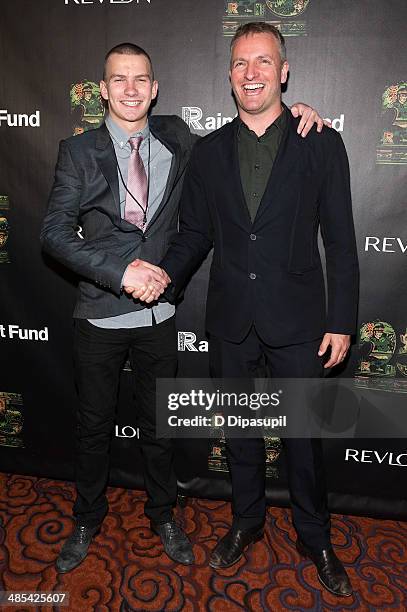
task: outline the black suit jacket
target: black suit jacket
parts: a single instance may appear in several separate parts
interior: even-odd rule
[[[243,339],[253,324],[265,342],[277,346],[306,342],[321,336],[326,332],[349,334],[355,333],[358,294],[358,263],[352,214],[347,155],[340,134],[326,126],[320,135],[313,129],[305,139],[296,134],[298,121],[289,115],[288,126],[282,141],[263,197],[253,224],[250,219],[240,180],[237,137],[238,123],[237,119],[204,138],[195,146],[186,175],[181,203],[180,230],[161,264],[171,277],[176,291],[181,287],[214,245],[214,250],[208,290],[206,325],[209,332],[225,340],[237,342]],[[324,280],[317,240],[319,225],[322,231],[326,257],[328,289],[328,305],[326,309]]]
[[[143,235],[141,230],[121,218],[116,158],[110,136],[105,126],[68,139],[61,142],[54,181],[41,234],[44,250],[80,276],[79,290],[74,316],[81,318],[97,318],[117,315],[145,307],[121,291],[121,280],[127,265],[138,257],[157,264],[168,248],[170,240],[177,230],[178,208],[185,168],[195,139],[184,122],[176,116],[152,116],[149,121],[151,132],[174,154],[163,199]],[[79,237],[76,230],[78,225],[83,228],[83,240]]]

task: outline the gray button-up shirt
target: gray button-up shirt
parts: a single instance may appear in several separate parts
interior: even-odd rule
[[[126,197],[126,191],[122,181],[127,185],[128,162],[131,152],[129,138],[142,135],[143,139],[140,148],[140,153],[146,172],[149,177],[149,193],[147,213],[147,226],[162,200],[169,175],[172,159],[172,153],[150,132],[148,123],[142,131],[128,134],[107,115],[105,122],[111,137],[120,171],[118,176],[121,215],[123,219]],[[112,317],[88,320],[96,326],[112,329],[117,328],[129,328],[151,326],[153,313],[156,322],[161,323],[175,314],[175,307],[168,303],[159,303],[159,304],[136,311]]]

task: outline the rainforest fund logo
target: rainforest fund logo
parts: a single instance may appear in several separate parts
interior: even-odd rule
[[[302,15],[306,10],[310,0],[264,0],[260,1],[246,0],[237,0],[233,1],[226,1],[225,6],[222,25],[223,35],[227,37],[233,36],[237,28],[243,23],[251,21],[264,21],[273,25],[278,28],[285,37],[290,36],[302,36],[307,35],[307,24]]]
[[[304,12],[308,5],[310,0],[265,0],[268,7],[272,12],[281,17],[295,17],[300,14]]]
[[[208,469],[212,471],[225,472],[229,472],[226,453],[226,440],[223,426],[212,425],[210,436],[210,449],[208,459]],[[282,443],[279,437],[264,435],[265,447],[265,455],[266,477],[278,479],[279,475],[278,465],[275,465],[282,451]]]
[[[22,396],[16,393],[0,392],[0,446],[20,447],[20,448],[24,446],[22,438],[23,420],[23,415],[21,411],[23,403]]]
[[[9,227],[8,215],[10,207],[9,203],[9,199],[7,195],[0,195],[0,264],[5,263],[10,263],[10,261],[7,249],[7,244],[9,236]]]
[[[105,108],[100,93],[100,89],[98,84],[92,81],[86,80],[82,81],[71,85],[70,93],[72,124],[73,135],[77,135],[100,126],[104,120]]]
[[[355,374],[359,385],[367,387],[402,393],[407,393],[407,328],[395,329],[391,323],[377,319],[362,324],[359,334],[359,348],[358,365]]]
[[[396,84],[392,84],[385,89],[382,96],[381,129],[379,136],[379,141],[376,154],[376,164],[407,164],[407,82],[403,81]]]

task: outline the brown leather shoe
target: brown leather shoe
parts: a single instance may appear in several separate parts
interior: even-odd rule
[[[349,578],[341,562],[336,555],[332,547],[327,548],[322,550],[317,553],[313,553],[307,549],[301,541],[297,539],[296,547],[299,554],[310,559],[315,565],[317,569],[319,581],[328,591],[337,596],[343,596],[348,597],[352,595],[353,591]]]
[[[262,539],[264,534],[263,525],[248,529],[241,529],[232,526],[223,538],[219,540],[212,552],[209,563],[210,567],[217,569],[227,568],[238,562],[242,556],[244,551],[249,545]]]

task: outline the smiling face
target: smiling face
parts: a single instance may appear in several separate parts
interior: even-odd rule
[[[265,119],[270,118],[270,124],[281,113],[281,84],[286,82],[289,68],[287,61],[281,62],[279,44],[276,38],[270,33],[254,33],[238,38],[232,48],[231,65],[229,74],[232,87],[238,107],[240,117],[246,122],[253,116],[261,116]]]
[[[104,80],[100,82],[101,95],[108,102],[109,114],[114,121],[127,132],[131,133],[143,129],[147,121],[148,111],[152,100],[156,98],[159,84],[151,78],[151,67],[147,57],[142,55],[112,53],[107,60]]]

